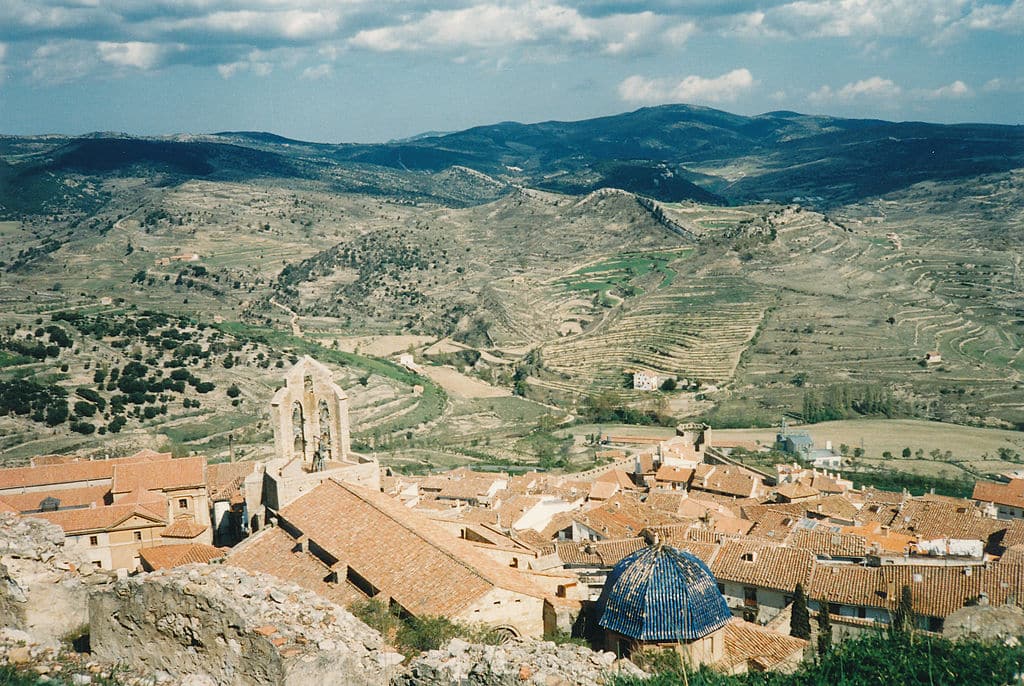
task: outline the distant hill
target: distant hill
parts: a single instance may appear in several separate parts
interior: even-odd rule
[[[951,181],[1024,167],[1024,127],[977,124],[951,125],[847,119],[782,111],[747,117],[704,107],[669,105],[576,122],[500,123],[447,134],[426,134],[384,144],[331,144],[302,142],[265,132],[224,132],[208,135],[152,139],[101,133],[74,139],[51,136],[26,138],[0,137],[0,155],[10,166],[0,176],[0,205],[28,210],[31,204],[8,197],[16,191],[32,198],[44,196],[51,183],[39,185],[46,175],[162,175],[170,179],[203,178],[238,180],[278,178],[322,182],[337,190],[463,205],[492,200],[517,185],[578,195],[610,186],[668,202],[690,200],[706,204],[733,204],[768,199],[786,202],[796,199],[826,208],[903,189],[923,181]],[[464,167],[488,175],[477,182],[466,176],[452,193],[449,176],[439,175],[453,167]]]

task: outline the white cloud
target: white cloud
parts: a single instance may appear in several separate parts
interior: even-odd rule
[[[949,84],[927,92],[927,97],[935,99],[956,99],[969,97],[973,95],[973,90],[961,80],[957,80]]]
[[[664,36],[666,41],[671,45],[676,46],[680,46],[684,44],[693,36],[698,32],[697,24],[692,21],[684,21],[672,27],[665,32]]]
[[[1024,92],[1024,76],[1013,78],[994,78],[990,80],[983,85],[982,90],[987,93],[1014,92]]]
[[[301,78],[309,80],[319,80],[328,77],[332,72],[331,65],[324,63],[315,66],[308,67],[301,73]]]
[[[864,97],[879,98],[892,98],[901,95],[901,88],[889,79],[885,79],[878,76],[873,77],[844,85],[838,92],[838,98],[845,100],[850,100]]]
[[[669,102],[721,103],[734,101],[742,94],[754,87],[755,82],[750,71],[741,67],[715,78],[706,78],[695,75],[688,76],[677,82],[669,79],[651,79],[636,75],[627,78],[619,84],[618,91],[621,98],[628,102],[651,104]]]
[[[26,64],[28,70],[34,80],[52,83],[62,83],[77,80],[95,71],[100,62],[94,45],[83,41],[50,41],[36,48],[32,53]]]
[[[120,67],[131,67],[143,70],[147,70],[157,66],[168,49],[156,43],[132,42],[123,43],[99,42],[97,48],[100,58],[103,62]]]
[[[863,99],[871,99],[883,101],[895,100],[903,93],[902,88],[891,80],[876,76],[849,83],[835,90],[826,84],[807,96],[808,101],[815,104],[825,104],[839,102],[848,102]]]
[[[584,16],[575,9],[546,0],[527,0],[519,3],[485,3],[454,9],[434,10],[420,16],[402,18],[401,23],[359,31],[349,42],[353,47],[382,52],[432,50],[455,51],[468,49],[491,50],[520,45],[551,47],[591,46],[606,54],[619,55],[643,48],[651,36],[661,29],[664,19],[649,11],[627,14],[617,14],[597,18]],[[670,39],[685,40],[688,28],[681,24],[669,30]]]
[[[262,51],[254,50],[244,59],[233,62],[218,65],[217,69],[222,78],[228,79],[241,72],[249,71],[257,76],[264,77],[269,75],[273,69],[273,64],[270,60],[270,56]]]

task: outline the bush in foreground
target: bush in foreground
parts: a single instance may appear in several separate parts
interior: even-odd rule
[[[952,642],[938,637],[897,633],[890,635],[879,632],[841,643],[815,663],[806,663],[793,674],[751,673],[735,676],[726,676],[705,668],[685,676],[673,671],[666,671],[648,678],[615,677],[610,686],[778,686],[875,686],[886,684],[933,686],[1002,686],[1021,683],[1020,675],[1024,668],[1024,646],[1009,647],[970,641]]]

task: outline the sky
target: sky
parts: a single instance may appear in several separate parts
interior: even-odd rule
[[[839,116],[941,122],[1024,123],[1024,0],[444,0],[0,0],[0,135],[117,131],[140,135],[256,130],[320,142],[375,142],[505,121],[577,120],[666,103],[698,104],[747,115],[779,110]]]

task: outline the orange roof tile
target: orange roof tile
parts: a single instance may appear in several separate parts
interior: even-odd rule
[[[164,538],[193,539],[203,534],[208,528],[192,519],[188,518],[177,520],[165,528],[160,534]]]
[[[49,498],[54,498],[58,500],[60,509],[83,507],[95,504],[99,506],[103,505],[106,497],[110,490],[108,486],[85,487],[49,490],[24,493],[11,493],[3,495],[3,500],[17,512],[28,513],[39,511],[42,500]]]
[[[327,553],[343,563],[414,615],[453,615],[496,587],[535,597],[544,597],[544,592],[515,570],[505,567],[468,542],[456,538],[427,518],[383,494],[329,479],[279,512],[282,527],[299,531]],[[409,578],[430,579],[430,584],[409,584]]]
[[[148,463],[124,464],[114,466],[112,490],[115,494],[131,492],[137,490],[170,490],[182,488],[205,486],[206,457],[191,457]]]
[[[48,464],[35,467],[21,467],[0,470],[0,490],[46,486],[53,486],[78,482],[108,480],[112,478],[115,467],[136,464],[152,464],[164,461],[164,454],[156,453],[152,451],[142,451],[133,456],[106,460],[83,460],[58,464]]]
[[[66,534],[81,534],[115,529],[121,524],[134,516],[138,516],[150,522],[147,526],[160,526],[166,523],[163,515],[154,512],[144,506],[132,504],[124,505],[115,505],[99,507],[76,509],[33,514],[32,516],[47,520],[60,526]]]
[[[209,463],[206,468],[206,483],[211,502],[220,501],[227,501],[233,504],[240,504],[243,500],[242,488],[246,477],[253,473],[260,465],[254,462],[238,462],[236,463]]]
[[[256,572],[263,572],[298,585],[340,605],[347,606],[354,601],[365,599],[365,595],[345,580],[343,568],[338,582],[326,581],[332,573],[332,568],[309,552],[302,549],[287,532],[277,527],[262,530],[232,550],[226,560],[227,564]]]
[[[751,663],[759,670],[770,670],[786,662],[799,662],[807,645],[807,641],[757,626],[738,618],[733,618],[725,627],[724,641],[726,657],[723,661],[729,667],[733,668]]]
[[[657,471],[655,475],[655,480],[659,482],[670,483],[684,483],[688,484],[694,476],[695,470],[691,468],[680,467],[667,465],[662,465]]]
[[[208,563],[216,559],[224,557],[226,551],[209,545],[196,543],[183,544],[162,545],[140,549],[139,555],[144,567],[151,571],[196,563]]]
[[[808,551],[789,548],[749,540],[734,539],[723,542],[719,553],[715,558],[711,566],[712,571],[717,578],[745,584],[787,591],[792,591],[798,582],[807,587],[815,561],[814,555]]]
[[[1001,483],[986,481],[979,481],[974,484],[973,499],[977,501],[994,503],[1000,505],[1024,509],[1024,479],[1014,478],[1007,483]]]

